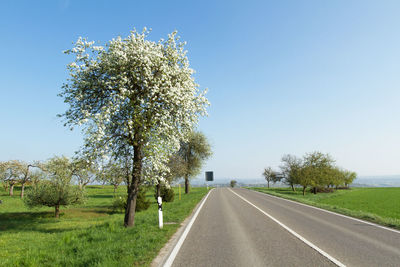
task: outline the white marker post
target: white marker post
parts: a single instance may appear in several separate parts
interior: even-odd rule
[[[157,199],[158,204],[159,222],[159,228],[162,229],[163,227],[163,220],[162,205],[162,198],[159,196]]]

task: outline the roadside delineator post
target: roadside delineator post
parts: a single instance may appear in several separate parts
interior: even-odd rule
[[[162,205],[162,198],[159,196],[157,199],[158,206],[159,220],[159,228],[162,229],[163,227],[163,220]]]

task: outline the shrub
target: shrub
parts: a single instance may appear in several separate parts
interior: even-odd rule
[[[146,198],[146,189],[142,187],[139,190],[136,202],[136,209],[134,210],[138,211],[147,210],[149,207],[151,203],[149,202],[151,201]],[[126,196],[121,196],[115,197],[111,208],[113,212],[121,212],[125,211],[127,203],[127,196],[125,195]]]
[[[168,188],[167,186],[163,185],[162,184],[160,191],[160,196],[162,197],[162,201],[165,202],[173,202],[174,200],[174,194],[175,194],[172,188]],[[154,196],[156,199],[157,201],[157,187],[155,187],[155,192]]]
[[[137,198],[136,205],[136,209],[134,210],[139,211],[146,210],[149,208],[150,204],[150,200],[146,198],[146,190],[144,187],[140,187],[139,192]]]

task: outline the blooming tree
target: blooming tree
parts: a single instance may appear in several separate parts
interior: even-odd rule
[[[108,42],[104,47],[95,45],[80,37],[72,49],[64,52],[75,55],[75,61],[68,65],[70,77],[64,85],[61,95],[70,108],[62,115],[68,126],[83,125],[85,140],[83,150],[87,153],[99,155],[113,155],[116,159],[120,154],[130,156],[132,168],[126,180],[128,188],[127,205],[124,222],[125,226],[133,226],[137,194],[140,184],[144,181],[143,168],[144,162],[151,162],[146,166],[151,166],[154,173],[168,173],[167,161],[170,155],[179,148],[179,140],[184,139],[197,122],[199,116],[206,115],[207,100],[204,96],[206,92],[200,92],[192,76],[194,72],[190,67],[184,48],[184,43],[180,42],[176,32],[169,34],[167,39],[154,42],[147,39],[149,32],[145,29],[140,33],[135,30],[126,38],[117,37]]]
[[[90,183],[95,179],[95,167],[96,169],[95,163],[89,158],[77,157],[72,160],[73,177],[77,180],[80,189],[83,189]]]

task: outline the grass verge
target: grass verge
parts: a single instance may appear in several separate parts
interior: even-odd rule
[[[187,195],[182,194],[182,201],[175,194],[175,201],[170,203],[163,203],[164,219],[165,225],[161,231],[158,227],[158,215],[157,204],[154,198],[154,190],[150,189],[146,195],[152,202],[148,210],[136,213],[135,220],[135,227],[126,229],[123,225],[124,213],[112,213],[110,209],[114,195],[112,187],[87,186],[88,201],[83,205],[66,208],[61,208],[61,219],[54,219],[54,209],[45,207],[32,210],[26,209],[16,190],[14,198],[7,196],[5,192],[0,195],[0,199],[4,202],[0,206],[0,266],[148,266],[163,246],[176,231],[180,224],[190,213],[207,192],[207,188],[192,188],[191,193]],[[121,186],[116,194],[122,194],[126,191],[126,187]]]
[[[319,193],[315,195],[310,193],[303,196],[301,190],[294,192],[289,188],[276,188],[254,187],[249,187],[249,189],[268,194],[299,202],[342,214],[372,222],[382,225],[398,229],[400,229],[400,188],[353,188],[349,190],[339,190],[332,193]]]

